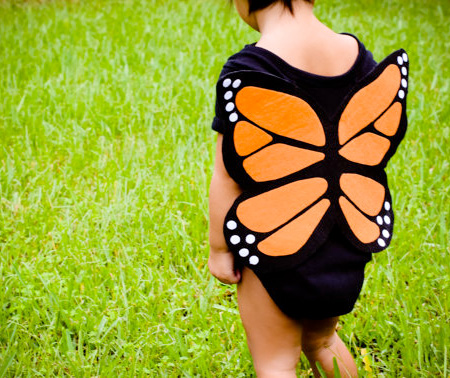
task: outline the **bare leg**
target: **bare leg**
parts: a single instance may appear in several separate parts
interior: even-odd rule
[[[302,320],[303,331],[302,336],[302,344],[303,350],[309,361],[313,370],[315,377],[321,377],[315,363],[318,361],[328,377],[334,377],[334,372],[333,359],[335,357],[342,377],[358,377],[357,368],[352,356],[336,332],[337,317],[320,320]]]
[[[252,356],[256,373],[259,378],[273,377],[280,378],[296,377],[296,367],[300,359],[301,351],[301,326],[299,322],[286,316],[275,304],[255,274],[249,268],[244,268],[242,272],[242,279],[238,286],[238,301],[241,318],[246,332],[249,349]]]

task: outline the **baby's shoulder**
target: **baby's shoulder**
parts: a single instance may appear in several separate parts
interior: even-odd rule
[[[242,49],[228,58],[223,67],[220,74],[220,78],[221,78],[233,72],[240,71],[254,71],[264,73],[268,73],[273,75],[282,74],[282,73],[278,66],[271,58],[264,54],[261,48],[258,48],[254,43],[245,45]]]
[[[352,84],[360,80],[376,67],[377,63],[374,59],[371,51],[367,49],[361,41],[356,37],[351,34],[358,42],[359,50],[357,58],[350,70],[342,75],[333,77],[319,76],[297,68],[291,65],[276,54],[264,48],[258,46],[254,43],[246,45],[239,51],[228,58],[223,67],[220,74],[220,78],[237,71],[253,71],[270,74],[290,82],[297,86],[306,87],[315,86],[325,87],[331,83],[333,87],[338,81],[340,85]]]

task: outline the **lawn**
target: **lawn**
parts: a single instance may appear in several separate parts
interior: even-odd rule
[[[215,149],[215,134],[210,128],[214,107],[215,82],[226,58],[257,38],[224,0],[139,1],[135,0],[38,1],[27,2],[2,0],[0,8],[0,376],[248,376],[254,374],[237,310],[234,286],[221,285],[210,276],[207,269],[208,243],[207,196]],[[362,375],[393,377],[450,376],[449,172],[450,118],[450,13],[446,0],[362,1],[317,0],[316,15],[334,29],[355,33],[374,54],[376,60],[403,46],[410,55],[409,131],[388,169],[396,213],[396,233],[390,248],[375,256],[366,269],[366,282],[354,312],[341,318],[339,333],[355,355]],[[305,358],[301,361],[299,376],[311,376]]]

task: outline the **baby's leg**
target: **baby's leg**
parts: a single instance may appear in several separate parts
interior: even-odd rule
[[[281,378],[296,377],[296,367],[299,361],[301,353],[301,340],[302,336],[301,325],[296,321],[286,316],[275,304],[255,274],[249,268],[244,268],[242,272],[242,279],[238,286],[238,301],[241,318],[246,332],[248,344],[258,378],[272,377]]]
[[[321,377],[315,363],[319,362],[321,366],[326,373],[328,377],[334,377],[333,370],[333,359],[335,357],[342,377],[357,377],[357,368],[352,356],[336,332],[337,317],[320,320],[302,320],[302,348],[310,363],[316,377]]]

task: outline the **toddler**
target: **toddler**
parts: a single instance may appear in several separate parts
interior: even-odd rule
[[[387,247],[392,237],[393,213],[384,168],[406,132],[406,106],[408,55],[399,49],[377,65],[371,54],[355,36],[345,33],[336,33],[320,22],[313,13],[314,0],[234,0],[235,6],[241,18],[262,35],[257,43],[248,45],[228,59],[222,70],[217,87],[216,115],[212,127],[218,134],[214,170],[210,187],[210,254],[208,264],[211,273],[224,284],[237,284],[238,303],[257,377],[294,377],[301,353],[305,353],[315,376],[320,376],[318,365],[332,378],[336,363],[342,376],[357,377],[357,368],[350,353],[335,331],[339,316],[351,312],[362,287],[365,266],[371,259],[371,254]]]

